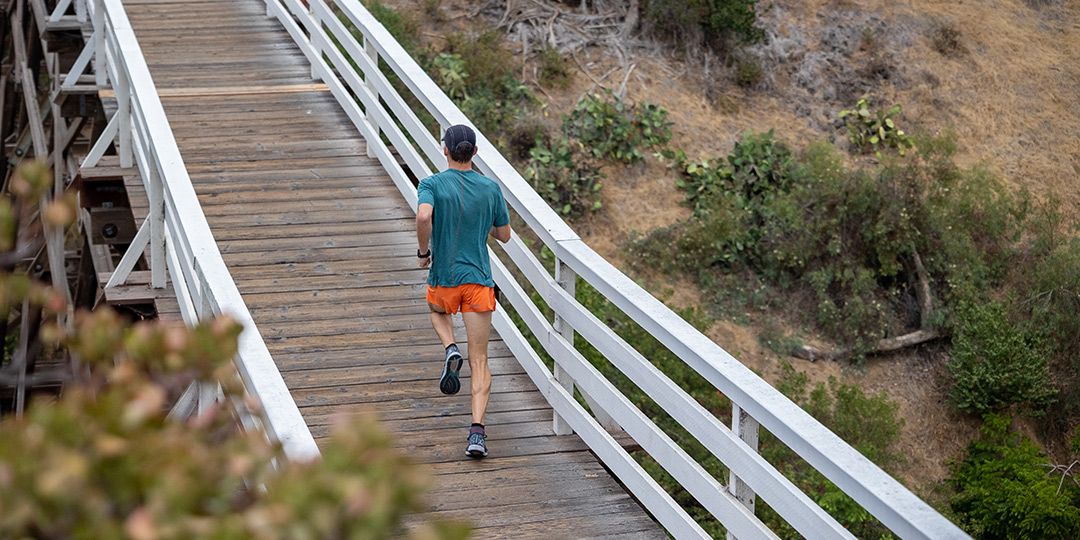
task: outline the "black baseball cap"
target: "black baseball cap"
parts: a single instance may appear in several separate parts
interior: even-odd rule
[[[472,150],[476,145],[476,139],[474,131],[469,127],[462,124],[450,126],[446,131],[443,138],[444,145],[450,150],[457,152],[467,152]],[[462,143],[469,143],[468,147],[462,146]]]

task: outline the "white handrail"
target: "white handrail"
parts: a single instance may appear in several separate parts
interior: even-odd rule
[[[166,268],[170,274],[186,321],[196,314],[200,319],[227,313],[244,327],[239,339],[236,365],[247,392],[260,403],[259,420],[271,441],[281,444],[287,460],[302,461],[317,458],[320,454],[313,437],[286,386],[225,264],[200,205],[138,42],[120,0],[89,0],[86,6],[95,26],[95,64],[97,83],[112,81],[116,95],[128,99],[130,112],[120,119],[120,125],[130,126],[118,134],[123,142],[129,139],[151,203],[152,273],[162,285]],[[122,160],[126,148],[120,148]]]
[[[479,131],[477,164],[483,173],[499,182],[509,203],[556,256],[734,402],[902,538],[968,538],[967,535],[594,252],[574,233]],[[593,344],[793,526],[808,538],[851,538],[849,533],[759,456],[755,450],[718,421],[565,292],[515,236],[505,249],[509,256],[556,313]],[[440,144],[418,121],[371,60],[359,57],[362,47],[345,29],[325,0],[311,0],[309,9],[295,0],[266,0],[268,12],[280,20],[362,133],[407,200],[415,206],[416,192],[385,144],[374,134],[384,132],[417,175],[428,174],[427,168],[416,165],[419,154],[438,164],[442,157]],[[494,325],[553,406],[671,532],[680,538],[700,536],[700,530],[681,522],[690,516],[670,507],[670,499],[663,496],[597,433],[598,426],[538,359],[506,314],[497,312]],[[642,422],[559,333],[552,328],[494,256],[496,280],[547,351],[644,447],[663,452],[665,435]],[[336,7],[363,35],[366,47],[372,47],[441,126],[471,122],[358,0],[332,0]],[[706,494],[709,481],[671,447],[660,460],[711,511],[739,538],[770,537],[743,513],[728,513],[721,494]],[[336,39],[362,70],[357,74],[333,44]],[[374,86],[387,107],[364,91]],[[390,118],[396,118],[406,130],[401,131]],[[406,132],[417,145],[408,144]]]

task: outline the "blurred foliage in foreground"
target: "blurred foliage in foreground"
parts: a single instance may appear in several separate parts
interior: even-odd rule
[[[43,338],[58,350],[70,350],[85,367],[56,400],[32,400],[24,416],[0,419],[0,538],[130,539],[374,539],[398,536],[420,539],[458,539],[467,536],[467,527],[411,517],[406,528],[405,515],[426,508],[421,495],[426,485],[424,473],[395,451],[388,435],[369,417],[344,422],[322,446],[322,459],[306,463],[286,463],[281,447],[268,443],[261,433],[241,432],[229,402],[242,394],[232,362],[241,326],[225,316],[192,328],[168,327],[153,323],[129,324],[109,308],[94,312],[79,312],[68,329],[49,323],[42,329]],[[170,399],[193,380],[220,382],[227,400],[186,421],[166,419]],[[64,309],[57,295],[42,285],[8,275],[0,276],[2,303],[13,306],[27,297],[54,317]],[[33,184],[49,171],[40,167],[20,171]],[[14,227],[9,216],[0,216],[0,228]],[[5,199],[1,206],[20,202]]]

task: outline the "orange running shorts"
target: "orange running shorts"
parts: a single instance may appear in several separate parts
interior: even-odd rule
[[[494,311],[496,305],[494,288],[476,284],[463,284],[456,287],[438,287],[428,286],[426,299],[430,303],[443,309],[448,313],[453,314],[459,312],[487,312]]]

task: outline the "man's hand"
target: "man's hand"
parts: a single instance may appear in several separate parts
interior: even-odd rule
[[[432,258],[431,257],[419,258],[418,256],[417,260],[418,266],[421,268],[426,268],[430,267],[431,262]]]

